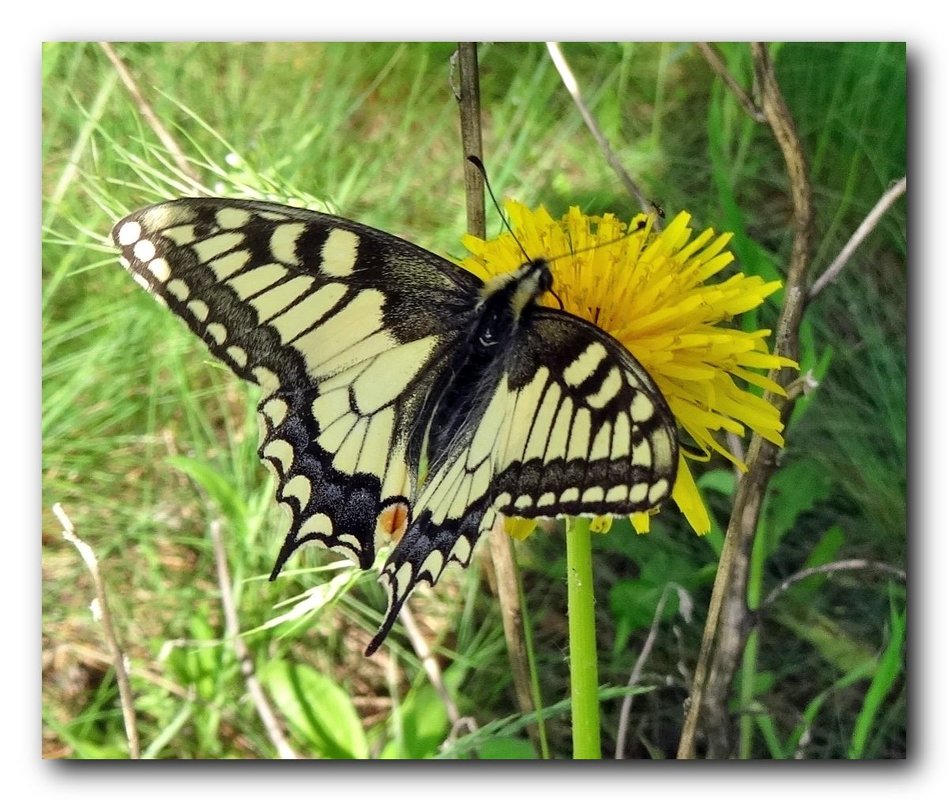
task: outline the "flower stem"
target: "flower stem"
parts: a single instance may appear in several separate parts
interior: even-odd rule
[[[596,647],[595,607],[590,528],[591,520],[584,518],[570,518],[566,525],[569,639],[573,744],[574,759],[601,759],[598,696],[598,672]]]

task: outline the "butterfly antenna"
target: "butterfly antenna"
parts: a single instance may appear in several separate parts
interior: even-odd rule
[[[493,191],[483,163],[477,156],[470,155],[466,158],[481,174],[490,197],[497,210],[504,225],[511,235],[525,257],[526,262],[533,262],[534,260],[527,252],[510,225]]]

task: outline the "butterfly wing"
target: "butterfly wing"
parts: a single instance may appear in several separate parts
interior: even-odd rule
[[[368,652],[375,650],[385,637],[406,597],[419,582],[434,584],[450,561],[468,565],[476,540],[496,523],[498,514],[525,517],[624,515],[654,508],[671,494],[679,461],[675,421],[661,393],[649,375],[621,344],[588,322],[554,309],[533,309],[510,343],[500,371],[485,376],[481,403],[458,430],[453,442],[426,480],[415,508],[415,517],[383,569],[390,596],[389,611]]]
[[[292,522],[272,574],[276,575],[296,548],[313,541],[353,556],[364,569],[374,562],[376,533],[398,536],[410,520],[424,438],[423,409],[445,380],[446,358],[470,322],[481,281],[459,267],[401,239],[338,217],[268,203],[214,199],[182,199],[144,208],[118,222],[112,231],[125,265],[137,282],[175,312],[235,374],[264,388],[258,409],[261,426],[260,456],[277,477],[277,499],[288,508]]]

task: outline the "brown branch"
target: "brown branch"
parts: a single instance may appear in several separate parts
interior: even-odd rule
[[[903,176],[886,191],[859,226],[831,264],[813,284],[808,292],[808,300],[813,300],[830,283],[835,280],[855,251],[899,197],[906,193],[907,179]]]
[[[460,76],[456,94],[459,106],[467,220],[468,233],[484,239],[486,232],[486,219],[484,195],[484,180],[479,170],[467,158],[473,155],[483,163],[483,153],[479,85],[479,75],[476,42],[460,42],[457,52]]]
[[[281,759],[297,759],[298,756],[284,737],[282,729],[255,674],[252,657],[240,633],[239,622],[231,588],[231,582],[226,555],[220,531],[220,521],[212,520],[210,526],[210,535],[213,546],[222,606],[225,622],[225,638],[231,642],[244,680],[253,703],[263,724],[269,739],[276,749]]]
[[[730,72],[714,47],[710,43],[699,42],[695,44],[712,70],[722,80],[751,118],[761,124],[766,121],[763,111]]]
[[[431,683],[443,704],[452,725],[457,724],[460,718],[459,710],[445,684],[440,666],[435,658],[427,641],[422,634],[407,604],[402,607],[399,613],[399,618],[405,628],[414,651],[421,661]]]
[[[738,485],[721,559],[715,581],[692,690],[678,751],[678,758],[694,758],[699,720],[708,736],[708,758],[723,758],[729,754],[730,729],[727,704],[729,693],[750,625],[750,614],[746,602],[750,554],[766,491],[776,467],[777,447],[755,433],[750,442],[747,463],[749,468]],[[783,155],[789,180],[793,211],[794,239],[787,274],[784,301],[776,328],[776,353],[796,360],[798,356],[800,323],[806,302],[806,276],[811,254],[812,194],[804,154],[791,117],[780,91],[766,45],[754,42],[751,46],[754,63],[755,80],[760,92],[760,107]],[[784,396],[769,392],[764,397],[777,408],[785,423],[794,404]],[[791,368],[771,372],[771,379],[786,387],[797,377]]]
[[[490,554],[496,576],[498,597],[518,707],[525,713],[533,712],[535,708],[532,695],[519,589],[518,571],[511,540],[502,525],[495,525],[489,533]],[[483,175],[467,158],[474,155],[483,163],[477,52],[476,43],[463,42],[458,44],[458,65],[460,73],[458,100],[462,138],[468,230],[473,235],[483,238],[486,234]]]
[[[557,42],[546,42],[548,51],[565,87],[575,103],[587,127],[591,132],[608,163],[631,196],[635,198],[644,212],[651,212],[656,207],[645,196],[619,160],[583,98],[577,81]],[[659,215],[655,215],[653,226],[657,228],[660,223]]]
[[[126,660],[113,625],[104,582],[98,568],[98,561],[91,547],[76,535],[74,525],[59,503],[55,503],[51,509],[63,527],[63,537],[77,549],[92,577],[96,593],[97,609],[94,609],[94,615],[101,623],[111,657],[111,663],[115,671],[130,757],[134,759],[140,759],[140,750],[133,696],[126,666]]]
[[[679,585],[670,582],[664,587],[655,611],[648,635],[640,653],[634,665],[627,684],[627,689],[632,689],[638,684],[645,664],[653,648],[669,591],[674,589],[678,592],[680,597],[686,594],[685,590]],[[630,713],[634,695],[625,695],[620,710],[615,753],[615,759],[620,760],[625,758],[625,752]],[[690,614],[685,615],[683,610],[683,616],[689,618]]]
[[[887,573],[899,579],[904,583],[907,578],[905,571],[885,563],[861,559],[850,559],[832,562],[798,571],[787,578],[771,591],[763,602],[756,608],[756,616],[760,616],[764,610],[775,602],[777,598],[788,590],[794,585],[814,575],[831,574],[842,571],[859,571],[866,570]]]
[[[133,77],[121,58],[109,42],[98,42],[112,64],[136,105],[139,112],[151,128],[175,162],[179,170],[193,182],[196,188],[200,188],[200,179],[171,135],[161,122],[149,103],[139,89]]]

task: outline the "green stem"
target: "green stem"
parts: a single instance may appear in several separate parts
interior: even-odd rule
[[[595,605],[590,528],[591,520],[586,518],[571,518],[566,523],[569,640],[573,745],[573,759],[601,759],[598,695],[598,672],[596,646]]]

